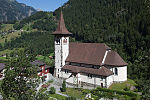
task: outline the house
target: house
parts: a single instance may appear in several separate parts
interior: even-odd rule
[[[50,71],[49,73],[50,69],[50,66],[46,65],[44,62],[37,60],[34,61],[30,63],[34,66],[37,66],[38,67],[37,71],[39,76],[42,77],[46,78],[45,79],[45,80],[49,80],[50,76]]]
[[[34,61],[30,63],[34,66],[35,66],[39,67],[37,69],[38,74],[40,77],[44,76],[45,78],[45,80],[49,80],[50,76],[49,69],[50,71],[50,66],[46,65],[44,62],[37,60]],[[4,63],[0,63],[0,77],[1,79],[4,75],[4,71],[5,65]]]
[[[4,71],[5,65],[4,63],[0,63],[0,77],[1,79],[4,75]]]
[[[112,83],[117,82],[123,82],[127,80],[127,66],[128,64],[122,59],[118,53],[114,51],[104,43],[69,43],[69,37],[72,33],[69,32],[65,26],[63,15],[62,11],[61,10],[60,19],[58,25],[58,27],[55,32],[53,32],[54,37],[55,35],[54,47],[55,45],[55,65],[54,76],[58,78],[61,78],[65,80],[67,84],[74,85],[81,87],[92,87],[94,88],[100,86],[106,88],[108,88]]]

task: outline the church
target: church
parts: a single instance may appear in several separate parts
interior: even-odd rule
[[[80,43],[72,42],[74,43],[69,43],[69,37],[72,33],[68,31],[65,25],[62,11],[61,10],[60,18],[57,29],[56,30],[53,34],[55,38],[54,44],[55,48],[55,63],[54,76],[65,80],[67,84],[72,85],[74,85],[80,87],[94,87],[94,88],[99,86],[104,88],[108,88],[112,83],[122,82],[127,81],[127,66],[128,64],[122,59],[118,53],[114,51],[104,43]]]

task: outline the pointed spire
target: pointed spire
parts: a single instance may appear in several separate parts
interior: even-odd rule
[[[53,35],[62,34],[71,34],[67,29],[65,25],[62,11],[61,11],[59,23],[57,28],[55,32],[53,32]]]

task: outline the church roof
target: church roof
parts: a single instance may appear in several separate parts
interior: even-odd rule
[[[66,60],[66,61],[73,62],[88,64],[97,65],[102,65],[102,61],[104,57],[105,53],[107,49],[111,49],[108,46],[103,43],[70,43],[69,48],[69,54]]]
[[[69,65],[65,65],[62,69],[63,70],[68,70],[75,73],[84,73],[96,75],[105,76],[109,76],[113,74],[114,73],[105,67],[101,67],[100,69],[89,68],[76,66]]]
[[[58,26],[55,32],[53,32],[53,35],[64,34],[64,35],[71,34],[67,29],[65,25],[62,11],[61,10],[60,19],[58,25]]]
[[[106,61],[105,59],[104,65],[117,66],[124,66],[128,65],[120,56],[117,52],[111,51],[109,52],[108,53],[106,57]]]
[[[109,49],[112,49],[105,44],[103,43],[70,43],[69,46],[69,54],[66,60],[66,61],[71,62],[79,63],[84,64],[97,65],[101,66],[105,65],[114,66],[121,66],[119,67],[124,66],[128,64],[120,57],[118,53],[111,50]],[[103,65],[102,61],[103,61],[106,50],[110,50],[107,55],[105,61]]]

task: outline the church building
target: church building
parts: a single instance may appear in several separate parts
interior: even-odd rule
[[[61,11],[59,23],[58,22],[58,27],[54,33],[53,31],[53,35],[55,36],[54,46],[55,44],[55,65],[54,76],[58,78],[61,78],[65,80],[67,84],[74,85],[80,87],[96,87],[100,86],[101,87],[108,88],[112,83],[121,82],[127,81],[127,66],[128,64],[120,57],[118,53],[114,51],[104,43],[80,43],[72,42],[74,43],[69,43],[69,37],[72,33],[68,31],[65,25],[62,11]]]

